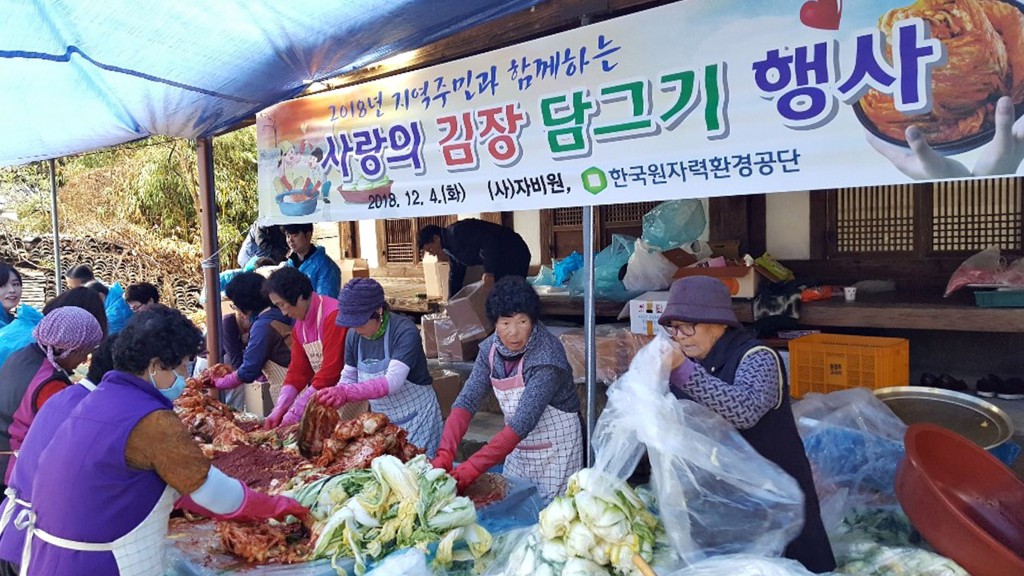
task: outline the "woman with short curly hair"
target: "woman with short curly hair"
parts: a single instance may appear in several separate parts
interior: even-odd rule
[[[38,463],[26,536],[31,566],[20,566],[28,574],[164,574],[163,553],[171,507],[180,494],[180,506],[220,520],[243,522],[305,515],[308,511],[292,498],[259,494],[213,467],[173,410],[173,403],[185,388],[184,365],[198,353],[202,345],[202,334],[181,312],[156,303],[133,315],[119,335],[112,351],[114,370],[106,374],[95,391],[86,396],[58,429]]]
[[[494,465],[504,461],[504,474],[530,480],[536,484],[542,497],[549,501],[565,489],[569,476],[581,468],[583,459],[583,442],[579,399],[563,346],[539,320],[540,301],[532,286],[521,277],[507,276],[498,281],[486,301],[486,313],[495,326],[495,332],[483,341],[472,373],[456,400],[445,424],[437,457],[433,461],[434,466],[451,471],[461,490]],[[453,460],[471,419],[489,388],[493,389],[504,414],[507,425],[482,448],[452,471]]]
[[[270,428],[297,423],[314,391],[333,386],[339,381],[344,363],[345,341],[348,329],[335,324],[338,313],[338,300],[314,292],[311,280],[296,268],[284,267],[272,273],[264,284],[263,292],[274,305],[286,316],[295,320],[292,332],[293,342],[289,367],[280,393],[276,399],[274,409],[266,419],[265,428]]]

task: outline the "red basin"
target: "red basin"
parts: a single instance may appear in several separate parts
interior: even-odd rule
[[[905,437],[906,453],[896,472],[896,495],[903,509],[914,526],[939,553],[955,561],[974,576],[999,576],[1024,575],[1024,483],[1009,469],[983,449],[958,434],[932,424],[916,424],[908,427]]]

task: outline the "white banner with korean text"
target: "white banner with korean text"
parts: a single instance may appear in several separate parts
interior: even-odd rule
[[[430,68],[282,103],[257,115],[260,219],[265,223],[356,220],[544,208],[873,185],[1020,174],[1024,148],[1024,9],[1018,1],[1000,0],[845,1],[837,0],[687,0]]]

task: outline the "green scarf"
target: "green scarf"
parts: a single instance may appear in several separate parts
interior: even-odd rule
[[[372,340],[377,340],[381,338],[385,333],[387,329],[389,322],[389,313],[386,309],[382,314],[381,323],[379,328],[377,332],[368,339]]]

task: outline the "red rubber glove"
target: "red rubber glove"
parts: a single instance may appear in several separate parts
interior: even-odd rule
[[[217,515],[204,507],[194,502],[188,494],[180,497],[174,504],[174,508],[179,509],[194,514],[204,516],[209,518],[213,518]]]
[[[254,522],[271,518],[281,520],[290,515],[300,519],[304,518],[310,511],[295,500],[285,496],[271,496],[254,491],[247,486],[243,484],[244,498],[240,507],[234,512],[217,518],[221,520],[229,520],[239,522]]]
[[[506,426],[483,447],[472,456],[453,470],[452,475],[457,482],[457,491],[462,492],[481,475],[493,466],[503,461],[508,455],[520,443],[521,439],[511,427]]]
[[[466,432],[472,418],[472,413],[462,408],[453,408],[450,413],[445,423],[438,451],[432,462],[433,467],[442,469],[450,473],[458,447]]]
[[[289,384],[282,387],[274,408],[265,421],[263,428],[269,430],[278,427],[287,412],[294,402],[299,393],[297,389]]]
[[[213,384],[214,387],[219,390],[228,390],[236,388],[243,384],[237,372],[233,372],[220,378],[214,379]]]

